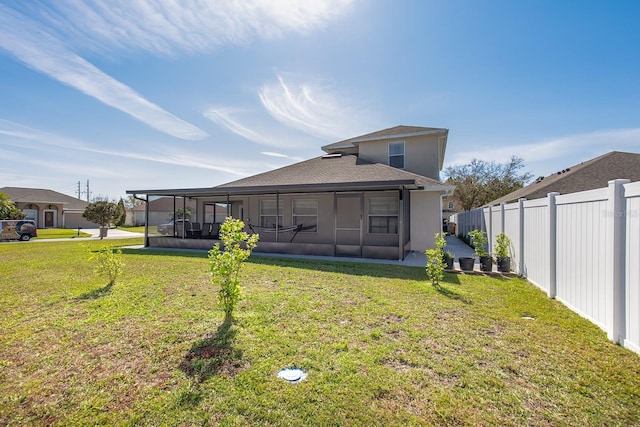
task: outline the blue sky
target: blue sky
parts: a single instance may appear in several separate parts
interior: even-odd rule
[[[90,181],[91,195],[117,198],[134,189],[209,187],[320,155],[322,145],[397,125],[441,127],[450,129],[445,165],[465,163],[473,158],[504,161],[514,154],[525,159],[525,169],[536,176],[549,174],[613,150],[640,153],[640,1],[456,0],[429,1],[337,0],[158,1],[114,0],[77,2],[69,0],[16,2],[0,1],[0,186],[48,188],[74,196],[78,181]]]

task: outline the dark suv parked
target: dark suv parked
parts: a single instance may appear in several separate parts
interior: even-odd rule
[[[28,241],[33,237],[37,237],[37,228],[34,220],[0,220],[0,240],[17,240]]]

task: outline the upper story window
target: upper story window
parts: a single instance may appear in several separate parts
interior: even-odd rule
[[[313,232],[317,231],[318,215],[318,201],[314,199],[294,199],[292,205],[292,225],[299,225],[302,227],[301,231],[305,232]]]
[[[404,142],[394,142],[389,144],[389,166],[396,167],[394,168],[404,169],[405,165],[405,146]]]

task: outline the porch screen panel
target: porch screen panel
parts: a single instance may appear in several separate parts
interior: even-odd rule
[[[304,227],[300,232],[313,232],[317,231],[318,215],[318,201],[314,199],[294,199],[292,207],[292,225],[300,225]]]
[[[282,203],[278,208],[276,200],[260,200],[260,227],[269,228],[276,228],[276,222],[277,220],[278,227],[282,227],[282,222],[283,210]]]
[[[398,197],[373,197],[369,199],[368,210],[368,232],[371,234],[398,234],[398,213],[399,203]]]

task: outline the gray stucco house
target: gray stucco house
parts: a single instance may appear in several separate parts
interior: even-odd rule
[[[182,223],[171,236],[162,236],[155,232],[154,227],[147,227],[145,245],[153,247],[172,247],[211,248],[220,208],[226,210],[225,214],[244,220],[249,230],[261,234],[257,252],[401,259],[410,251],[423,251],[433,245],[433,237],[442,227],[442,196],[452,193],[453,188],[440,182],[439,174],[442,170],[448,135],[448,129],[407,126],[398,126],[337,142],[322,148],[326,155],[214,187],[184,189],[128,190],[127,193],[146,200],[146,216],[154,215],[150,208],[154,200],[170,198],[176,211],[195,201],[196,205],[190,224]]]

